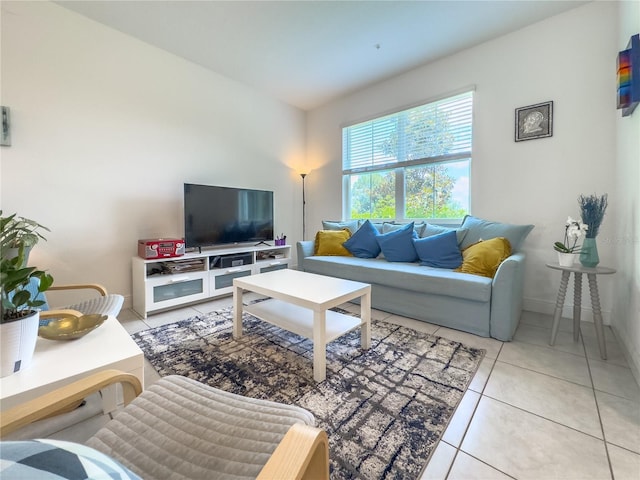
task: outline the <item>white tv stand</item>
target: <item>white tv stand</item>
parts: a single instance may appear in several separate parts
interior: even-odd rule
[[[232,293],[234,278],[288,268],[291,261],[291,245],[269,246],[260,245],[239,247],[218,248],[171,258],[157,259],[145,259],[135,256],[132,261],[133,309],[144,318],[150,313],[186,305],[190,303],[203,301]]]

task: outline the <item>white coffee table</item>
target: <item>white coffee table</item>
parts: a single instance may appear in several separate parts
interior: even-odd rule
[[[242,336],[242,317],[243,309],[257,318],[309,339],[313,341],[313,366],[314,380],[320,382],[326,379],[326,344],[355,329],[361,328],[361,348],[366,349],[370,348],[371,340],[371,286],[368,284],[288,269],[284,269],[265,273],[233,279],[233,300],[234,304],[233,337],[238,338]],[[328,310],[356,298],[361,298],[361,318],[355,317]],[[243,307],[242,296],[244,291],[252,291],[272,298],[267,300]]]
[[[0,379],[0,409],[5,410],[15,406],[94,373],[107,369],[115,369],[134,374],[144,386],[144,354],[115,317],[109,317],[100,327],[79,339],[67,341],[55,341],[38,337],[35,351],[31,366],[16,373]],[[108,414],[117,408],[116,388],[103,389],[103,411]]]

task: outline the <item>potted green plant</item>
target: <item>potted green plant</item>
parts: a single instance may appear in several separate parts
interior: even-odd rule
[[[35,267],[26,266],[26,253],[41,239],[45,239],[39,229],[49,230],[36,222],[13,215],[4,218],[0,210],[0,296],[1,300],[0,311],[0,344],[1,350],[0,377],[4,377],[29,366],[34,351],[38,333],[39,317],[38,307],[45,303],[37,297],[54,283],[51,275]]]
[[[15,214],[8,217],[2,217],[2,210],[0,210],[0,219],[2,219],[2,253],[8,257],[17,256],[19,247],[24,247],[24,259],[25,265],[28,260],[29,254],[32,248],[37,244],[39,240],[46,240],[40,230],[50,231],[48,228],[32,220],[23,217],[19,217]]]

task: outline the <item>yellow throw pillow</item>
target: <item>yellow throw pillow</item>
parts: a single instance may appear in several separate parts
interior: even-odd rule
[[[346,228],[342,230],[322,230],[317,232],[315,240],[315,244],[314,255],[323,256],[353,256],[342,244],[351,237],[351,233],[349,229]]]
[[[509,240],[503,237],[497,237],[489,240],[479,242],[471,245],[462,251],[463,261],[462,265],[455,271],[483,276],[493,278],[499,266],[505,259],[511,255],[511,246]]]

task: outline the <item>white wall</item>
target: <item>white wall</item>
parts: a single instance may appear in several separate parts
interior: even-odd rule
[[[2,67],[1,104],[12,108],[12,147],[1,147],[1,206],[6,214],[15,212],[48,226],[53,232],[32,252],[32,264],[49,269],[58,283],[97,282],[105,284],[110,291],[124,293],[130,304],[131,284],[131,257],[136,255],[138,238],[182,235],[182,184],[188,182],[275,190],[276,230],[287,233],[292,242],[301,236],[300,178],[293,169],[304,161],[305,113],[262,94],[49,2],[2,2]]]
[[[557,260],[552,243],[562,239],[567,215],[579,216],[577,198],[580,194],[609,193],[609,207],[598,238],[602,265],[615,265],[614,249],[609,239],[615,234],[618,214],[625,201],[616,190],[615,157],[616,145],[615,72],[618,47],[616,28],[617,4],[612,2],[594,2],[360,91],[308,113],[307,160],[313,169],[308,178],[308,232],[317,230],[322,219],[341,218],[341,125],[458,90],[475,84],[474,131],[471,189],[471,208],[474,215],[493,220],[521,224],[534,224],[535,228],[524,243],[523,249],[527,256],[525,284],[525,308],[552,314],[560,279],[558,273],[546,267],[545,263]],[[554,137],[514,143],[514,108],[554,100]],[[611,321],[613,278],[601,277],[599,283],[605,322]],[[591,318],[589,298],[583,298],[583,318]],[[572,291],[567,294],[567,303],[572,303]]]
[[[617,163],[616,189],[624,201],[619,207],[618,224],[611,242],[617,254],[618,272],[615,277],[614,304],[612,324],[617,337],[625,346],[625,350],[629,353],[629,361],[636,379],[640,384],[640,188],[640,107],[637,107],[633,115],[624,118],[618,113],[616,122],[617,130]],[[620,3],[619,20],[620,24],[617,45],[619,51],[625,49],[630,37],[640,33],[640,2],[625,1]]]

